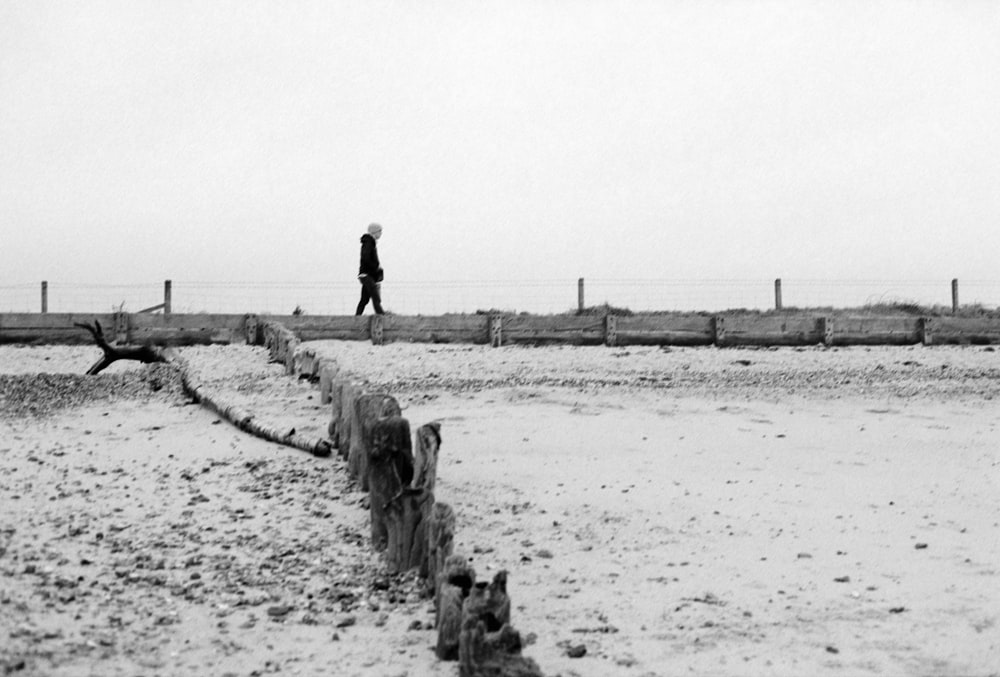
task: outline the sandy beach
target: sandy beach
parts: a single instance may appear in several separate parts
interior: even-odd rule
[[[988,675],[1000,673],[1000,510],[995,499],[1000,488],[1000,355],[991,347],[792,349],[490,347],[320,341],[306,344],[350,370],[369,388],[397,396],[412,427],[440,420],[442,437],[437,496],[458,512],[457,544],[484,578],[508,569],[514,626],[530,641],[525,651],[549,675]],[[455,675],[457,666],[435,659],[432,607],[411,576],[388,577],[368,545],[366,495],[348,481],[342,463],[250,437],[185,397],[173,367],[116,363],[106,375],[41,377],[37,374],[82,374],[97,357],[92,347],[0,347],[0,667],[6,675],[338,674],[379,677]],[[321,437],[330,418],[314,384],[286,376],[261,347],[231,346],[180,349],[199,382],[278,426]]]

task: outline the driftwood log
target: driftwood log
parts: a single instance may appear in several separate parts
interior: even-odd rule
[[[105,338],[101,324],[95,319],[92,325],[84,323],[74,323],[75,326],[85,329],[92,335],[97,346],[101,348],[103,356],[87,370],[86,375],[93,375],[97,374],[113,363],[119,360],[135,360],[145,363],[162,363],[168,361],[159,348],[151,345],[131,346],[113,346]]]
[[[397,417],[401,415],[401,409],[395,398],[383,393],[376,394],[362,394],[355,399],[351,418],[350,445],[348,460],[348,473],[359,482],[362,491],[369,491],[368,465],[372,432],[376,423],[385,417]],[[411,472],[406,478],[402,486],[408,486],[412,475],[412,453],[408,426],[407,429],[407,448]]]
[[[187,364],[181,356],[173,355],[171,360],[180,368],[182,383],[185,391],[196,401],[214,411],[240,429],[253,435],[267,440],[305,450],[316,456],[330,456],[331,446],[328,440],[299,434],[293,429],[280,429],[257,419],[253,413],[226,402],[215,393],[193,379]]]
[[[390,527],[387,510],[409,485],[413,475],[413,462],[409,422],[398,415],[378,418],[372,425],[367,453],[368,459],[364,466],[368,481],[372,547],[377,550],[385,549],[389,541]],[[413,501],[400,501],[400,506],[406,506]],[[412,507],[419,513],[419,503]],[[358,409],[364,404],[359,400]],[[352,456],[355,451],[352,443]]]

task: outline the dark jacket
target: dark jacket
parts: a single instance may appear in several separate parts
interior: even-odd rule
[[[375,238],[371,235],[366,233],[360,237],[361,246],[359,275],[367,275],[373,278],[377,282],[381,282],[383,274],[380,265],[377,251]]]

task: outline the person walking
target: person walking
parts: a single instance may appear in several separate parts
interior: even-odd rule
[[[383,277],[383,270],[380,265],[377,249],[377,241],[381,236],[383,227],[375,222],[368,226],[367,232],[360,237],[361,247],[359,273],[358,278],[361,284],[361,297],[355,313],[361,316],[370,299],[371,300],[375,313],[380,315],[384,314],[381,304],[380,288]]]

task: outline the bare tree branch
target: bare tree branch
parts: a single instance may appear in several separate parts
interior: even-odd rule
[[[136,346],[115,346],[110,344],[105,337],[100,322],[95,319],[93,325],[85,323],[74,323],[75,326],[85,329],[92,335],[97,346],[102,349],[103,356],[87,370],[86,375],[95,375],[117,360],[135,360],[144,363],[160,363],[168,361],[157,347],[148,345]]]

